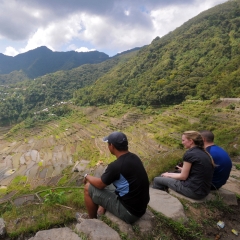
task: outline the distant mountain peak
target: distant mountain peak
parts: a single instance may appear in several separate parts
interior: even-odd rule
[[[51,50],[45,46],[41,46],[37,48],[30,50],[27,52],[19,54],[14,57],[5,56],[4,54],[0,54],[0,74],[8,74],[14,71],[18,71],[22,70],[29,78],[35,78],[44,75],[48,73],[52,73],[61,70],[69,70],[73,68],[78,67],[84,64],[94,64],[102,62],[108,59],[110,57],[106,54],[101,52],[96,51],[86,52],[77,52],[73,51],[63,52],[55,52]]]

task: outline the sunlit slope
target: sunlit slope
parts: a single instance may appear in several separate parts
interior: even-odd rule
[[[238,119],[240,114],[240,102],[235,103],[224,101],[187,101],[183,103],[169,108],[151,108],[143,109],[121,104],[114,105],[103,108],[92,107],[80,108],[73,106],[74,112],[70,115],[58,120],[42,125],[38,125],[34,128],[25,128],[23,123],[16,126],[7,134],[1,137],[0,144],[0,184],[7,187],[15,177],[19,175],[28,177],[28,183],[33,188],[40,185],[57,184],[60,179],[64,176],[63,170],[69,166],[73,167],[76,162],[82,160],[90,161],[89,168],[96,166],[100,160],[106,165],[115,158],[110,155],[106,143],[102,142],[102,138],[113,131],[119,130],[125,132],[129,139],[129,145],[130,151],[134,152],[140,156],[147,170],[150,179],[180,161],[184,151],[181,145],[181,135],[183,131],[208,129],[213,130],[216,136],[216,143],[221,145],[228,151],[232,158],[240,155],[239,141],[240,127]]]

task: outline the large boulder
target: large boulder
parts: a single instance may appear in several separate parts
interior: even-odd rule
[[[65,228],[58,228],[47,230],[45,230],[37,232],[35,236],[29,239],[30,240],[67,240],[81,240],[81,238],[69,228],[67,227],[63,227]]]
[[[82,233],[87,236],[88,239],[91,240],[121,240],[121,239],[117,232],[103,222],[97,219],[86,219],[81,222],[82,223],[77,224],[75,229],[77,233]]]
[[[150,200],[148,205],[154,210],[160,213],[161,213],[167,217],[177,221],[183,222],[187,221],[187,218],[184,212],[184,210],[183,206],[179,200],[166,192],[156,189],[150,188]]]
[[[153,230],[153,220],[154,216],[148,209],[145,214],[137,221],[132,225],[125,222],[109,212],[107,212],[106,211],[105,216],[113,222],[118,226],[120,231],[124,233],[130,237],[130,239],[135,239],[135,235],[133,229],[134,226],[136,226],[142,234],[150,232]]]

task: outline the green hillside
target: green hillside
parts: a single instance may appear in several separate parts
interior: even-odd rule
[[[0,116],[0,124],[10,124],[25,119],[27,116],[32,117],[34,113],[46,107],[49,107],[62,101],[67,101],[73,97],[73,92],[80,88],[91,85],[99,78],[116,66],[123,63],[136,54],[138,50],[119,55],[99,64],[86,64],[68,71],[60,71],[42,76],[33,80],[22,81],[18,83],[9,85],[4,85],[0,86],[0,112],[2,113]]]
[[[136,106],[163,106],[181,103],[186,99],[198,100],[217,99],[221,97],[240,97],[240,27],[240,0],[224,3],[202,13],[190,20],[174,31],[161,38],[154,39],[151,44],[133,52],[122,54],[98,64],[85,65],[75,69],[53,73],[37,78],[33,81],[27,81],[12,85],[8,87],[0,86],[0,111],[3,113],[0,118],[1,123],[7,124],[16,122],[33,116],[33,114],[62,101],[73,99],[74,103],[83,106],[96,106],[112,104],[119,102]]]
[[[128,137],[130,151],[136,153],[141,159],[151,181],[164,171],[171,171],[180,160],[185,152],[181,143],[181,136],[184,131],[209,129],[215,133],[215,144],[222,146],[229,154],[235,168],[240,168],[240,100],[240,0],[232,0],[202,13],[167,35],[153,40],[151,44],[135,51],[125,52],[98,64],[88,64],[66,71],[59,71],[39,77],[33,80],[26,79],[24,73],[15,72],[7,76],[11,84],[0,85],[0,157],[1,161],[0,178],[0,213],[6,225],[8,239],[28,239],[40,230],[74,225],[76,212],[87,212],[84,202],[82,180],[85,173],[94,174],[99,166],[103,170],[114,158],[102,138],[113,131],[123,131]],[[207,239],[228,236],[233,233],[227,231],[228,227],[233,228],[231,223],[239,220],[239,206],[226,206],[220,197],[215,201],[211,201],[201,204],[180,200],[189,221],[183,224],[154,213],[154,229],[149,235],[141,234],[138,226],[133,229],[139,239]],[[222,219],[225,223],[225,229],[218,229],[216,223]],[[131,239],[115,227],[122,239]],[[239,181],[240,176],[230,175],[234,180]],[[79,172],[75,171],[77,164],[80,168]],[[114,222],[107,222],[108,225],[114,226]],[[224,96],[233,99],[219,99]],[[28,200],[32,194],[36,198]],[[239,203],[240,195],[236,194]],[[82,239],[88,239],[83,234]]]
[[[150,45],[141,49],[137,55],[122,66],[114,69],[110,72],[100,78],[93,86],[79,90],[74,94],[76,101],[80,104],[89,104],[93,105],[102,104],[110,104],[116,102],[130,103],[136,105],[160,105],[178,103],[186,99],[207,99],[221,97],[240,97],[240,24],[240,0],[236,1],[229,1],[202,13],[190,20],[174,31],[161,38],[157,37]]]
[[[114,159],[102,138],[112,131],[119,130],[124,132],[128,137],[130,151],[136,153],[141,159],[146,169],[150,181],[162,172],[173,168],[182,158],[185,151],[181,144],[181,133],[186,130],[198,130],[209,129],[213,131],[216,138],[214,142],[227,150],[233,161],[234,166],[239,167],[240,143],[240,124],[239,120],[240,110],[240,103],[236,102],[207,100],[203,101],[189,100],[173,106],[161,108],[150,108],[135,107],[119,103],[112,105],[97,107],[78,107],[72,104],[67,105],[72,110],[63,117],[47,122],[36,121],[33,129],[28,127],[28,119],[16,125],[10,131],[3,129],[5,135],[0,135],[0,156],[2,160],[1,171],[5,170],[5,161],[9,166],[13,166],[16,171],[7,177],[0,176],[1,183],[0,200],[0,213],[6,223],[8,236],[12,239],[22,236],[27,236],[40,230],[64,226],[75,222],[75,212],[86,212],[83,196],[82,176],[87,172],[93,175],[100,162],[105,166]],[[216,224],[221,218],[225,223],[230,219],[236,222],[240,206],[226,206],[219,200],[201,204],[182,201],[189,222],[183,225],[163,218],[153,218],[158,229],[152,232],[149,237],[141,235],[137,239],[158,239],[163,237],[167,240],[178,239],[216,239],[211,237],[218,231]],[[18,206],[13,204],[30,195],[37,194],[44,200],[40,204],[37,199]],[[78,172],[72,172],[75,165],[82,161],[82,170]],[[25,170],[31,165],[32,167],[30,173]],[[240,177],[231,175],[237,182]],[[34,160],[34,155],[41,157]],[[122,236],[122,239],[133,239]],[[15,219],[20,219],[17,225]],[[87,171],[83,167],[87,164]],[[231,217],[226,215],[230,211]],[[235,108],[231,109],[234,103]]]

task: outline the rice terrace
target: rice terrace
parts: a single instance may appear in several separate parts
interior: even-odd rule
[[[240,114],[239,108],[240,104],[235,102],[236,107],[234,110],[227,108],[232,102],[221,100],[217,101],[187,101],[175,106],[161,109],[155,108],[142,109],[121,104],[113,105],[107,108],[103,107],[79,107],[69,104],[73,111],[69,116],[32,128],[25,128],[20,124],[10,130],[2,128],[5,133],[1,137],[1,202],[1,206],[7,206],[11,201],[14,206],[26,206],[41,202],[41,192],[56,188],[70,188],[79,187],[78,192],[81,188],[83,176],[86,171],[98,176],[105,166],[114,159],[110,154],[105,143],[101,141],[102,137],[116,129],[125,132],[129,137],[130,151],[137,153],[141,158],[148,173],[150,181],[161,172],[172,168],[181,158],[184,152],[180,144],[181,133],[186,129],[194,129],[201,130],[207,127],[213,129],[224,147],[231,153],[232,159],[237,165],[240,161],[238,152],[239,140],[239,123],[238,118]],[[225,138],[221,140],[221,132],[225,134]],[[18,231],[15,226],[11,231]],[[72,202],[69,206],[75,206]],[[70,218],[74,218],[74,212]],[[239,176],[234,176],[239,180]]]

